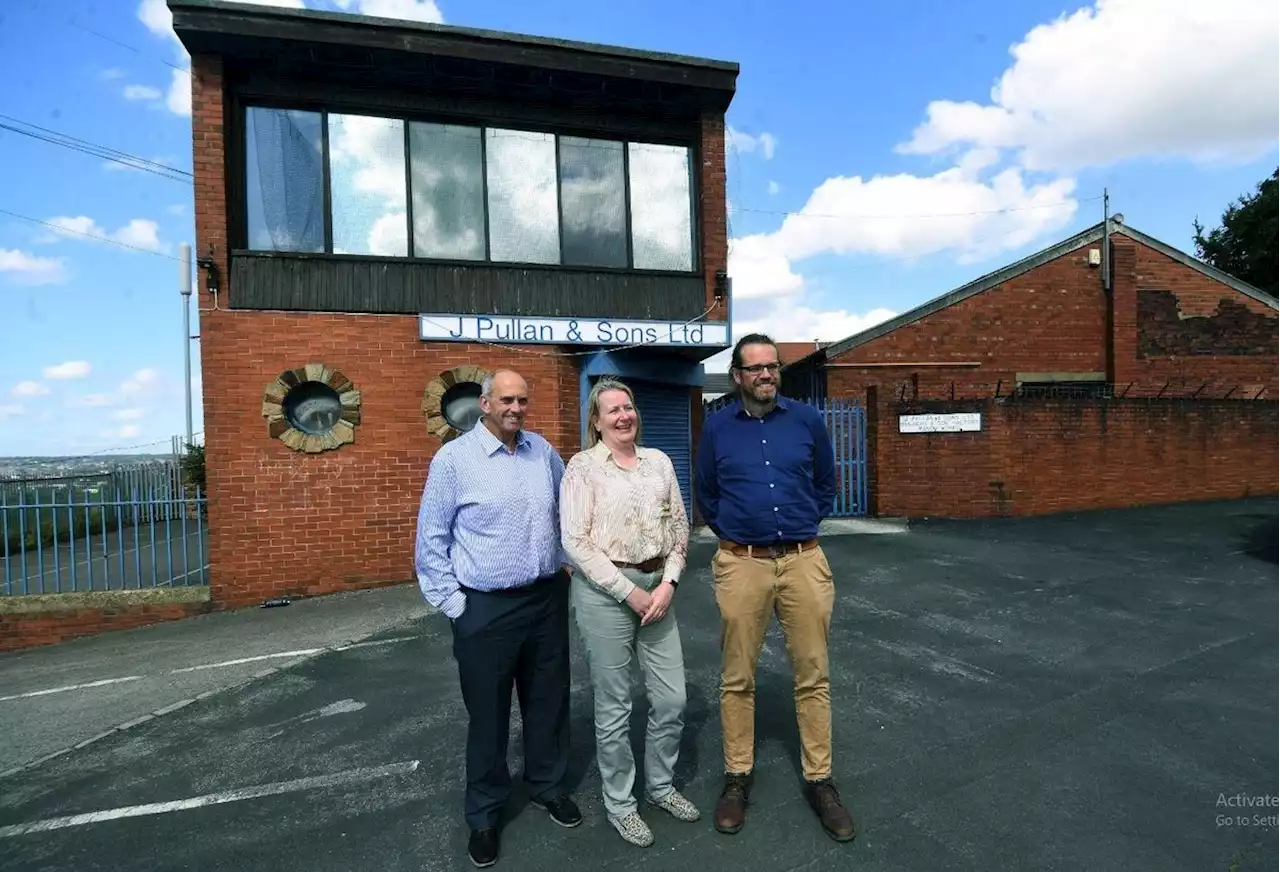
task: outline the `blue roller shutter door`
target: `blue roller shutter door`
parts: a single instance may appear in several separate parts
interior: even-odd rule
[[[642,419],[643,434],[642,441],[643,445],[661,450],[671,459],[681,490],[687,517],[692,517],[691,454],[691,391],[687,385],[667,385],[642,381],[626,380],[634,393],[638,410]]]

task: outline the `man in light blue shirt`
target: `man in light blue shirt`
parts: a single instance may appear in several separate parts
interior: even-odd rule
[[[542,436],[522,429],[529,399],[526,381],[513,371],[499,370],[484,380],[480,402],[483,417],[471,431],[442,446],[431,461],[418,519],[415,565],[422,596],[452,621],[454,654],[469,718],[466,757],[467,783],[464,814],[471,831],[469,854],[474,864],[484,868],[498,859],[500,817],[512,786],[507,761],[511,691],[515,686],[521,707],[525,754],[524,781],[533,804],[546,810],[557,824],[571,828],[582,821],[577,807],[561,786],[567,769],[569,696],[568,574],[560,539],[558,496],[565,465],[559,454]]]

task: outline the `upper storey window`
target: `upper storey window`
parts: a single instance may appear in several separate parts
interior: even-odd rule
[[[691,156],[689,147],[564,135],[539,131],[427,122],[386,117],[252,107],[245,114],[245,216],[249,250],[324,253],[402,258],[685,272],[696,270]]]

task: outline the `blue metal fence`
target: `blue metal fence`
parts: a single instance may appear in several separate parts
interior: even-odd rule
[[[826,426],[833,445],[836,467],[837,491],[830,517],[853,517],[865,515],[869,512],[867,489],[867,450],[866,409],[860,401],[845,399],[834,399],[829,397],[816,400],[800,398],[796,400],[812,406],[818,411]],[[709,414],[733,401],[735,397],[727,395],[704,404],[704,413]]]
[[[163,463],[124,467],[94,475],[32,481],[0,482],[0,596],[207,585],[208,547],[205,495],[197,488],[183,490],[177,464]]]

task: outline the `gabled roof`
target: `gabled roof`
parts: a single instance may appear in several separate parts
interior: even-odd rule
[[[1062,256],[1102,240],[1104,223],[1100,222],[1071,237],[924,303],[893,318],[811,353],[800,360],[808,360],[822,353],[828,358],[834,357],[976,295]],[[1256,288],[1155,238],[1112,218],[1110,232],[1122,234],[1273,309],[1280,309],[1276,299]]]

